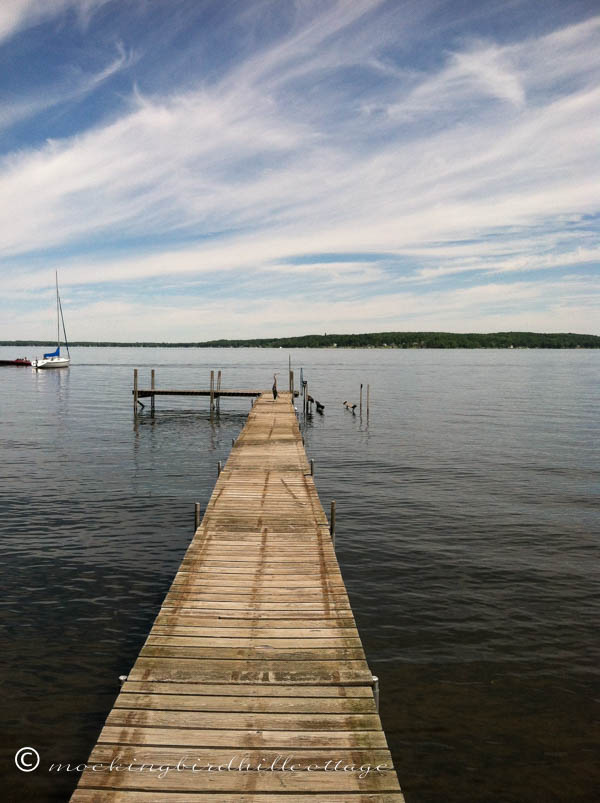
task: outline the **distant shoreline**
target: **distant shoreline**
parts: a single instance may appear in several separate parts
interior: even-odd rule
[[[595,335],[568,333],[503,332],[489,333],[409,332],[379,332],[381,333],[305,335],[294,337],[202,341],[198,342],[110,342],[74,341],[69,345],[82,347],[133,348],[242,348],[246,347],[263,348],[339,348],[434,349],[494,348],[516,349],[521,348],[571,349],[582,348],[600,348],[600,336]],[[53,346],[55,341],[15,340],[0,342],[0,346],[24,347],[33,346]]]

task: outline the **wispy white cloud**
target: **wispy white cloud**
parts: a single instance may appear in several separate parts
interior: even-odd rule
[[[258,337],[263,334],[286,336],[310,331],[347,332],[404,330],[415,331],[473,331],[520,330],[588,332],[593,329],[600,297],[600,287],[592,294],[585,278],[568,277],[563,280],[544,284],[533,282],[494,283],[432,293],[426,296],[407,290],[371,297],[339,300],[333,307],[329,298],[309,291],[280,298],[238,298],[206,299],[181,295],[168,299],[153,299],[142,302],[128,299],[71,304],[65,309],[70,332],[89,339],[107,339],[107,332],[117,333],[120,340],[152,339],[160,332],[168,332],[170,341],[205,340],[221,336],[223,319],[227,320],[231,337]],[[43,316],[26,315],[27,337],[47,338],[53,320],[51,299],[49,296]],[[149,319],[154,335],[149,334]]]
[[[20,30],[37,24],[43,21],[56,16],[68,10],[72,10],[76,13],[81,25],[87,25],[94,11],[112,0],[2,0],[0,7],[0,41],[13,35]]]
[[[67,80],[42,88],[37,88],[34,92],[11,102],[7,101],[0,108],[0,129],[6,129],[18,122],[34,117],[43,112],[66,103],[80,100],[95,90],[118,73],[130,67],[137,60],[134,52],[127,52],[121,43],[117,43],[116,47],[117,55],[98,71],[86,74],[79,70]]]

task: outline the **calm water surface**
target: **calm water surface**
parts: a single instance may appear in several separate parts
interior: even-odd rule
[[[600,775],[596,768],[600,601],[598,595],[600,512],[598,351],[394,351],[306,350],[291,352],[296,375],[303,365],[310,391],[327,409],[303,424],[307,451],[316,461],[316,481],[324,508],[337,499],[337,552],[370,665],[381,680],[382,718],[408,803],[597,803]],[[131,400],[132,369],[139,366],[143,385],[155,367],[158,387],[207,387],[210,369],[223,369],[224,387],[269,387],[275,370],[285,386],[289,352],[263,349],[73,349],[70,370],[38,373],[27,368],[0,368],[0,542],[2,550],[3,798],[9,801],[67,801],[78,775],[48,775],[50,762],[84,763],[118,691],[118,676],[131,668],[193,533],[193,502],[207,503],[214,484],[217,460],[225,460],[250,407],[247,400],[223,400],[220,416],[210,420],[207,399],[158,399],[156,418],[142,414],[134,431]],[[12,757],[21,746],[34,746],[43,758],[39,769],[29,775],[17,772]],[[371,385],[370,417],[349,414],[341,402],[358,402],[360,382]],[[0,358],[19,356],[13,348],[0,348]]]

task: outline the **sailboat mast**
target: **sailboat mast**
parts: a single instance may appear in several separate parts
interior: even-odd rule
[[[60,296],[58,296],[59,300],[60,317],[62,324],[63,333],[65,344],[67,350],[67,354],[70,359],[70,354],[67,335],[66,334],[66,330],[64,322],[64,317],[62,309],[62,304],[60,301]]]
[[[58,284],[57,271],[55,272],[56,288],[56,296],[57,318],[57,348],[61,347],[60,346],[60,312],[59,305]]]

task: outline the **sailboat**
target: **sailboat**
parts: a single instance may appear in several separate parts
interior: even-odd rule
[[[50,353],[44,354],[42,359],[32,361],[32,366],[38,369],[48,369],[69,367],[70,361],[70,356],[66,334],[63,315],[58,286],[58,276],[56,271],[56,294],[57,316],[57,347],[55,351]],[[64,336],[64,340],[67,353],[66,357],[61,355],[60,351],[61,347],[60,338],[60,334],[61,322]]]

